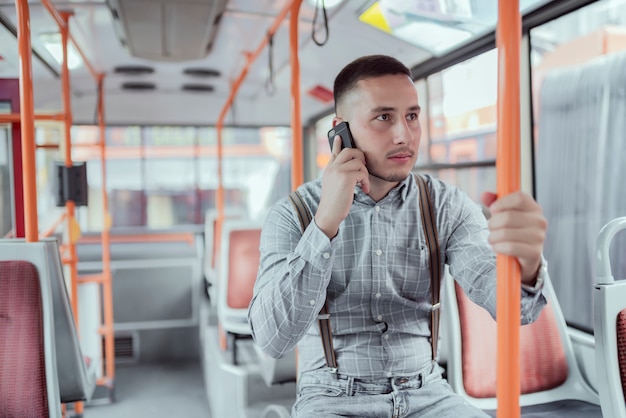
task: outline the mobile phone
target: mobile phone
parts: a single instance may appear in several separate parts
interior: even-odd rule
[[[353,139],[352,135],[350,131],[348,122],[343,121],[345,122],[341,122],[328,132],[328,136],[329,144],[332,151],[335,136],[338,135],[341,137],[342,143],[342,149],[347,147],[350,148],[356,148]]]

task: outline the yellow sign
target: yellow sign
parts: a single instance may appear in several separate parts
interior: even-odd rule
[[[81,230],[79,225],[76,219],[75,218],[71,218],[69,226],[69,238],[70,242],[74,244],[77,242],[81,235]]]
[[[386,19],[381,10],[379,2],[377,1],[364,12],[359,18],[359,20],[376,28],[383,31],[391,34],[392,32],[390,27],[388,24]]]

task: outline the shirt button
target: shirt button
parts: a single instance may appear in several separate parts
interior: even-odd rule
[[[376,293],[375,297],[378,298],[380,298],[381,297],[381,293],[379,292],[377,293]]]
[[[382,315],[378,315],[377,318],[378,321],[382,321]]]
[[[383,255],[382,254],[382,250],[378,249],[377,249],[375,253],[377,256]]]
[[[310,300],[310,302],[309,302],[311,306],[315,305],[316,301],[314,300]]]
[[[386,334],[382,337],[386,340],[390,339],[389,338],[389,336],[390,335]]]
[[[375,206],[375,210],[376,212],[380,212],[380,207],[379,206]]]
[[[324,259],[328,259],[330,258],[330,254],[328,252],[324,252],[326,253],[323,253],[323,257]]]

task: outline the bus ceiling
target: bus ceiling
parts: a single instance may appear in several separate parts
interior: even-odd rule
[[[106,74],[105,87],[107,123],[119,125],[139,124],[214,125],[230,91],[233,74],[239,74],[246,61],[246,56],[267,34],[269,26],[287,0],[185,0],[109,0],[105,2],[82,0],[69,3],[53,0],[57,7],[71,8],[70,31],[97,71]],[[449,54],[468,41],[494,30],[496,19],[495,2],[452,1],[455,7],[443,7],[444,2],[401,2],[389,0],[324,1],[328,18],[328,38],[323,47],[318,47],[312,36],[314,26],[317,40],[325,39],[322,0],[303,0],[299,16],[299,54],[301,71],[302,119],[305,124],[332,110],[332,87],[334,76],[345,63],[359,56],[370,54],[391,54],[409,66],[426,63]],[[285,21],[274,36],[272,49],[266,48],[251,68],[224,124],[246,126],[289,125],[291,76],[289,70],[288,25]],[[59,36],[57,26],[38,1],[30,2],[32,35],[34,100],[37,111],[57,112],[61,107],[60,94]],[[94,80],[70,46],[72,107],[75,124],[92,124],[97,95]],[[17,78],[19,66],[15,36],[17,23],[14,1],[0,0],[0,78]],[[551,2],[545,0],[522,0],[519,7],[526,13]],[[149,71],[122,72],[119,68],[135,68],[139,66]],[[129,82],[133,86],[151,86],[151,88],[128,89]],[[106,42],[116,36],[121,42]]]

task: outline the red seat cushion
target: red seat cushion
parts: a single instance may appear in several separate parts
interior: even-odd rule
[[[625,400],[626,402],[626,308],[618,314],[617,321],[617,329],[618,351],[618,355],[622,387],[623,391]]]
[[[229,260],[228,281],[227,304],[231,309],[247,309],[253,295],[253,289],[258,270],[260,258],[259,246],[261,229],[251,229],[249,230],[238,230],[230,232],[229,245]]]
[[[33,264],[23,261],[0,261],[0,416],[6,418],[49,417],[46,384],[44,350],[42,302],[38,272]]]
[[[487,311],[475,304],[467,297],[459,286],[455,285],[460,317],[462,346],[463,382],[468,395],[478,398],[490,398],[496,396],[496,376],[497,334],[496,323]],[[520,332],[520,356],[521,394],[532,393],[559,387],[566,379],[568,371],[567,362],[553,310],[549,304],[542,311],[538,319],[532,324],[522,326]]]

